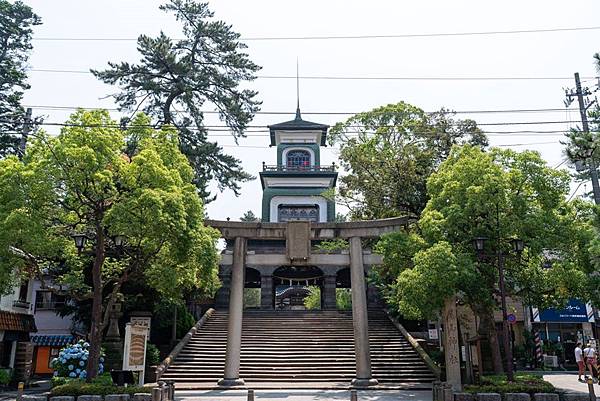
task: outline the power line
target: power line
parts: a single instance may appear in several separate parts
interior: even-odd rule
[[[538,142],[520,143],[502,144],[494,145],[494,147],[501,147],[524,146],[545,145],[552,144],[556,144],[556,141],[546,141],[542,142]],[[222,147],[237,148],[253,148],[268,149],[272,147],[268,146],[264,146],[242,145],[218,145]],[[338,151],[340,149],[336,147],[329,147],[323,149],[330,150],[334,150]],[[557,167],[553,167],[554,170]]]
[[[563,32],[582,31],[599,30],[600,26],[593,26],[589,27],[574,27],[552,28],[509,30],[483,31],[461,32],[445,32],[402,34],[353,35],[334,35],[312,36],[289,36],[245,37],[241,37],[239,41],[264,41],[305,40],[345,40],[368,39],[385,39],[408,38],[447,37],[474,36],[499,35],[508,35],[538,33]],[[94,37],[88,38],[76,37],[34,37],[33,40],[38,41],[119,41],[137,41],[137,38],[106,38]]]
[[[520,137],[563,136],[566,130],[514,130],[510,131],[504,130],[502,131],[489,131],[483,132],[489,137]],[[118,128],[122,129],[135,127],[148,128],[157,130],[162,128],[149,124],[145,125],[140,125],[130,124],[128,127],[120,124],[77,124],[67,123],[41,122],[37,125],[44,126],[71,127],[92,128]],[[186,127],[189,131],[196,132],[203,131],[208,137],[220,137],[229,138],[235,135],[231,128],[224,126],[206,126],[201,130],[195,127]],[[242,138],[257,137],[269,137],[270,130],[262,128],[251,128],[244,130]],[[356,137],[360,135],[373,135],[378,133],[374,131],[364,131],[360,133],[351,131],[345,131],[344,135],[348,137]],[[418,135],[435,137],[438,133],[429,131],[412,131],[411,134]]]
[[[565,124],[570,122],[569,121],[559,120],[561,121],[527,121],[507,122],[477,123],[477,126],[502,126],[527,125]],[[92,128],[96,127],[115,128],[120,128],[123,126],[117,123],[113,124],[93,124],[89,125],[53,122],[49,122],[43,121],[39,125],[70,127],[68,126],[87,127]],[[231,127],[224,125],[206,125],[202,128],[219,130],[220,129],[228,131]],[[264,125],[247,125],[246,128],[253,129],[251,128],[265,129],[257,132],[269,132],[268,127]],[[365,128],[368,126],[357,124],[355,125],[349,125],[345,128]],[[395,125],[380,125],[379,128],[395,128]],[[154,127],[154,125],[136,125],[142,127]],[[593,123],[599,123],[600,121],[590,121]],[[553,130],[557,132],[563,132],[565,131]],[[185,127],[189,129],[194,129],[189,127]],[[532,131],[536,133],[541,131]]]
[[[568,199],[567,202],[570,202],[577,193],[577,192],[579,189],[585,182],[581,181],[583,182],[580,182],[571,195]]]
[[[561,121],[508,121],[488,123],[477,123],[477,126],[500,126],[523,125],[535,125],[558,124],[567,124],[571,121],[559,120]],[[41,125],[53,125],[63,127],[73,126],[81,127],[81,124],[74,124],[64,123],[48,122],[44,121]],[[229,125],[204,125],[203,128],[221,128],[230,129]],[[348,125],[345,128],[363,128],[367,127],[366,125],[358,124]],[[247,125],[246,128],[266,128],[266,125]],[[395,125],[379,125],[378,128],[395,128]],[[120,128],[121,124],[113,124],[112,128]],[[589,121],[592,123],[600,123],[600,121]],[[111,128],[107,123],[106,128]],[[154,127],[154,125],[149,125],[147,126]]]
[[[562,112],[570,109],[560,108],[539,108],[535,109],[502,109],[480,110],[448,110],[448,114],[482,114],[505,113],[534,113],[557,112]],[[76,109],[93,110],[121,111],[117,108],[88,107],[68,106],[35,105],[27,105],[23,107],[29,107],[40,110],[78,110]],[[351,112],[347,111],[331,112],[330,111],[320,112],[302,111],[302,115],[355,115],[362,112]],[[254,114],[261,115],[295,115],[295,111],[259,111]],[[203,110],[202,113],[209,114],[219,114],[219,111],[207,110]],[[429,111],[425,113],[431,114],[436,112]]]
[[[488,76],[472,77],[450,76],[446,77],[424,76],[302,76],[298,77],[289,75],[257,75],[256,79],[294,80],[298,79],[311,80],[356,80],[379,81],[395,80],[406,81],[509,81],[513,80],[520,81],[535,81],[558,80],[570,80],[571,77],[545,76]],[[30,72],[53,73],[80,74],[92,74],[89,70],[42,69],[41,69],[29,69]],[[596,79],[596,77],[586,77],[589,79]]]

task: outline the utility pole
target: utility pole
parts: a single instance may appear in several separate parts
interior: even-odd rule
[[[19,148],[19,158],[21,159],[24,157],[28,136],[31,131],[32,113],[32,108],[27,108],[23,125],[22,134],[20,141]]]
[[[506,373],[508,382],[514,382],[513,357],[512,350],[509,337],[510,333],[509,328],[506,300],[506,296],[504,270],[504,256],[501,244],[500,213],[499,204],[496,202],[496,216],[497,220],[496,222],[497,238],[496,240],[497,264],[499,276],[499,286],[501,302],[503,338],[503,346],[506,357]]]
[[[577,97],[584,135],[589,133],[589,128],[587,116],[587,111],[595,102],[595,100],[590,102],[586,105],[583,97],[591,94],[588,89],[582,90],[579,73],[577,71],[574,75],[575,78],[576,88],[575,92],[571,91],[566,93],[569,104],[573,97]],[[592,184],[594,201],[596,205],[600,205],[600,184],[599,184],[597,167],[593,157],[593,149],[591,154],[590,154],[588,163]]]

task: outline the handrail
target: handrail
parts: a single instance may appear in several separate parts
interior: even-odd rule
[[[166,371],[172,362],[174,361],[181,351],[195,334],[210,318],[214,314],[215,310],[213,308],[209,308],[199,321],[191,328],[188,332],[177,344],[166,358],[157,366],[156,371],[156,379],[157,381],[161,378],[162,374]]]
[[[335,166],[298,166],[276,165],[263,165],[263,171],[270,172],[335,172]]]
[[[427,353],[408,331],[392,316],[386,308],[385,312],[387,316],[392,322],[395,326],[409,342],[425,363],[434,374],[437,380],[440,380],[441,376],[441,369],[431,358]]]

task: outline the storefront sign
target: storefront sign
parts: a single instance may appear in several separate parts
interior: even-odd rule
[[[567,306],[563,309],[554,309],[554,308],[543,310],[539,310],[536,308],[532,308],[533,318],[534,316],[534,322],[593,322],[595,321],[591,305],[582,302],[578,300],[570,300]]]

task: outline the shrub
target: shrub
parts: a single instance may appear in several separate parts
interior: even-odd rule
[[[5,386],[9,384],[12,378],[11,370],[9,369],[0,369],[0,385]]]
[[[512,384],[507,382],[506,376],[502,375],[490,376],[483,376],[480,380],[480,385],[465,385],[465,391],[470,393],[489,392],[493,392],[502,394],[509,393],[527,393],[531,394],[536,393],[550,393],[555,391],[554,386],[548,382],[545,381],[539,376],[531,374],[515,374],[515,380]]]
[[[75,382],[84,383],[84,379],[56,376],[51,377],[51,386],[52,388],[66,384]],[[106,372],[99,375],[91,381],[94,384],[109,386],[113,385],[111,374]]]
[[[347,288],[336,288],[336,306],[338,310],[352,310],[352,300],[351,289]]]
[[[306,309],[311,310],[321,310],[321,291],[320,287],[316,286],[308,286],[309,293],[304,299],[304,305]]]
[[[146,365],[149,366],[153,366],[157,365],[161,362],[159,349],[153,344],[149,342],[147,342],[146,349]]]
[[[86,366],[89,353],[89,343],[81,340],[75,344],[67,346],[60,351],[58,357],[53,359],[50,364],[51,368],[54,369],[54,376],[57,377],[76,378],[83,379],[87,376]],[[104,369],[103,363],[104,361],[104,354],[100,358],[99,369],[98,373],[101,374]]]
[[[52,388],[65,384],[69,381],[66,377],[53,376],[51,379],[51,386]]]
[[[342,250],[349,249],[349,244],[347,240],[340,238],[338,239],[321,241],[320,243],[316,244],[315,248],[318,250],[327,252],[332,253],[336,253]]]
[[[50,395],[53,396],[72,396],[76,397],[82,395],[100,395],[104,396],[110,394],[128,394],[132,395],[136,393],[151,393],[151,388],[149,387],[135,386],[121,387],[113,385],[108,385],[100,383],[86,383],[81,380],[72,380],[65,384],[52,388]]]

